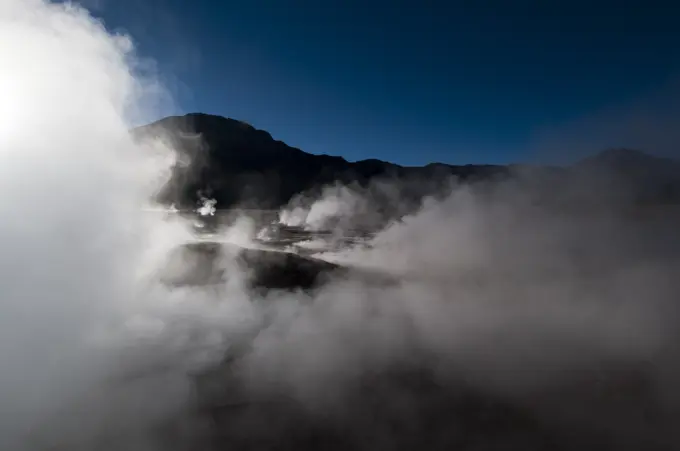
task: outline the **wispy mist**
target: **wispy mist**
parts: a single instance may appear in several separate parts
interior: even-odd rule
[[[680,98],[680,80],[676,74],[661,86],[657,86],[640,96],[601,108],[588,114],[576,117],[566,121],[536,130],[529,145],[534,157],[538,161],[556,161],[560,163],[571,163],[604,149],[625,147],[639,150],[666,157],[678,158],[680,151],[678,150],[680,115],[677,105]]]

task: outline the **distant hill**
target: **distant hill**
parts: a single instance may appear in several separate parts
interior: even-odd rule
[[[160,195],[161,202],[188,207],[193,206],[201,196],[216,198],[219,207],[237,206],[255,208],[277,208],[285,204],[295,195],[302,192],[312,192],[335,182],[363,187],[377,179],[396,181],[401,190],[400,195],[405,199],[416,199],[440,190],[454,177],[463,182],[500,179],[529,172],[551,180],[554,187],[583,183],[587,174],[592,174],[596,180],[615,180],[621,185],[646,184],[645,195],[676,200],[680,197],[680,163],[631,150],[609,150],[584,160],[569,168],[534,167],[529,171],[520,166],[482,165],[453,165],[434,163],[420,167],[407,167],[374,159],[350,162],[341,157],[310,154],[273,138],[269,133],[238,120],[200,113],[193,113],[182,116],[171,116],[132,131],[138,137],[160,135],[169,139],[180,155],[171,180]],[[589,191],[585,184],[583,192]]]
[[[584,184],[594,190],[609,193],[610,197],[614,192],[620,201],[631,200],[637,203],[648,204],[671,203],[680,203],[680,161],[668,158],[654,156],[637,150],[625,149],[608,149],[578,162],[571,168],[572,178],[588,181]]]

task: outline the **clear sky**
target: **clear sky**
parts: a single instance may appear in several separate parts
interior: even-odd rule
[[[680,73],[680,2],[661,1],[500,0],[496,1],[214,0],[85,0],[110,28],[127,30],[136,41],[140,54],[156,59],[183,112],[198,111],[242,119],[307,152],[341,155],[350,160],[377,158],[410,165],[439,161],[453,163],[504,163],[530,160],[537,138],[568,126],[633,104],[672,83]],[[626,145],[602,136],[591,145]]]

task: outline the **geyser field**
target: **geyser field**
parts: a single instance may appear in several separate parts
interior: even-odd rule
[[[629,207],[613,201],[593,208],[562,208],[533,202],[540,185],[500,181],[474,186],[452,181],[449,189],[396,216],[374,218],[371,202],[358,191],[334,184],[308,199],[303,193],[282,209],[270,212],[224,211],[209,202],[198,212],[169,211],[152,200],[169,179],[178,155],[163,135],[140,139],[131,135],[132,126],[153,120],[173,103],[147,64],[136,57],[130,37],[112,34],[80,6],[39,0],[0,0],[0,450],[220,450],[224,449],[453,450],[672,450],[680,448],[680,302],[680,247],[678,206]]]

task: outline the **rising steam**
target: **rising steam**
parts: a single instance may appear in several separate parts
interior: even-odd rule
[[[250,292],[245,283],[250,275],[227,252],[218,259],[231,276],[219,287],[169,288],[160,283],[160,271],[175,248],[196,239],[181,216],[155,213],[148,204],[169,176],[175,155],[163,139],[132,139],[130,125],[164,112],[145,107],[167,103],[162,90],[149,74],[141,75],[130,37],[112,34],[86,11],[74,5],[35,0],[1,0],[0,5],[0,403],[0,448],[4,450],[197,449],[197,439],[209,431],[192,410],[194,395],[189,373],[214,365],[244,337],[248,339],[236,370],[219,380],[248,402],[281,395],[309,414],[334,423],[364,449],[388,448],[392,437],[418,423],[418,412],[399,388],[377,387],[389,393],[383,411],[362,410],[370,396],[355,396],[359,382],[397,367],[419,368],[432,374],[438,388],[453,390],[461,383],[521,405],[548,423],[566,421],[570,428],[594,425],[619,444],[678,444],[668,430],[651,427],[634,415],[637,407],[616,408],[563,392],[586,376],[587,394],[602,368],[632,368],[652,389],[647,396],[665,419],[678,409],[676,385],[679,247],[676,237],[677,212],[672,207],[629,212],[616,208],[570,213],[538,207],[511,183],[484,190],[456,186],[442,199],[426,199],[417,210],[398,205],[398,189],[385,184],[377,191],[391,202],[390,214],[376,214],[376,193],[335,185],[313,199],[297,199],[281,212],[280,222],[313,230],[333,229],[340,234],[372,225],[377,233],[366,245],[315,256],[352,267],[311,291]],[[248,217],[219,232],[220,241],[249,246],[257,229]],[[190,429],[191,442],[178,440],[158,441],[160,427],[169,423]],[[458,434],[473,433],[453,427],[465,418],[453,416],[441,430]],[[395,429],[385,413],[399,412],[403,427]],[[215,203],[207,199],[200,214],[215,215]],[[494,438],[481,434],[475,439],[481,450]],[[293,420],[283,415],[278,424],[293,428]],[[523,449],[508,438],[502,449]],[[262,431],[274,426],[262,420]],[[260,424],[248,416],[252,429]]]
[[[181,312],[180,295],[162,292],[155,283],[154,268],[171,247],[190,237],[184,225],[144,209],[167,177],[175,156],[160,140],[135,142],[129,133],[131,125],[161,113],[150,107],[167,103],[160,88],[150,74],[140,74],[133,44],[127,36],[109,34],[102,24],[77,5],[36,0],[3,0],[0,4],[0,105],[0,322],[0,448],[7,450],[55,449],[109,449],[127,449],[144,444],[144,429],[180,408],[188,386],[180,379],[165,375],[153,381],[116,382],[116,374],[135,362],[132,351],[169,330],[170,306]],[[156,346],[158,356],[172,348]]]

